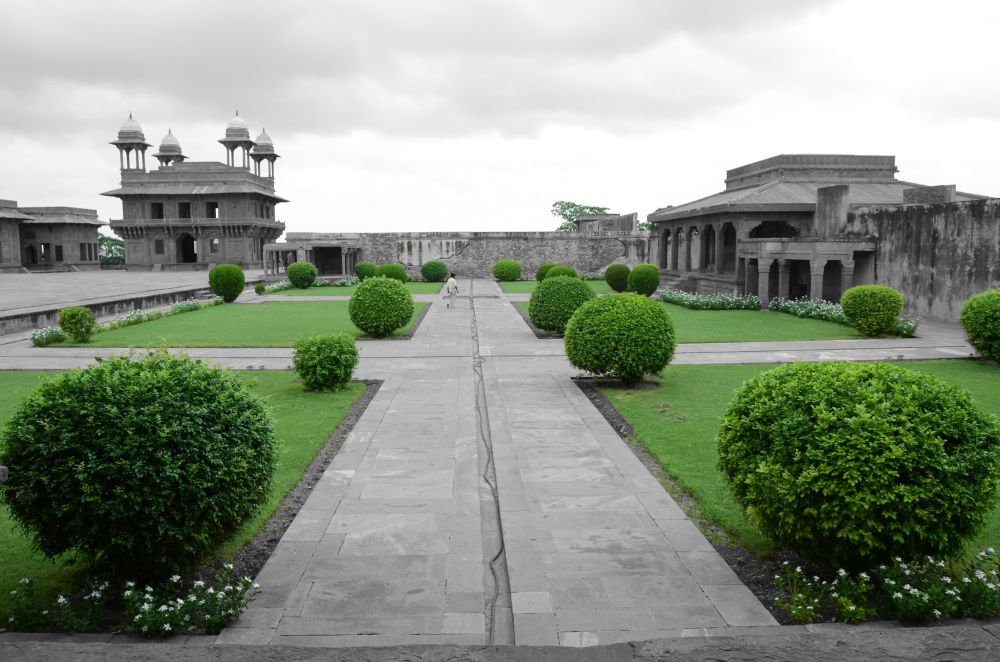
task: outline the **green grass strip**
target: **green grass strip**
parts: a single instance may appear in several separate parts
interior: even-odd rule
[[[301,289],[295,288],[274,293],[274,295],[305,296],[349,296],[353,294],[356,286],[346,287],[339,287],[331,286],[329,287],[312,287],[305,289]],[[418,282],[407,282],[405,285],[412,294],[435,294],[442,290],[444,284],[432,282]]]
[[[260,304],[229,304],[160,319],[94,335],[86,345],[67,342],[52,345],[56,347],[76,346],[99,347],[290,347],[299,339],[306,336],[342,332],[358,337],[363,337],[363,333],[352,324],[348,315],[348,301],[300,302],[280,302],[273,301]],[[417,302],[409,324],[389,336],[397,338],[408,332],[426,304]]]

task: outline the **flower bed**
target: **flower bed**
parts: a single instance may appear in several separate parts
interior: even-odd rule
[[[746,310],[759,311],[761,307],[761,300],[756,295],[750,295],[743,297],[737,297],[726,295],[717,295],[703,296],[672,289],[666,289],[661,292],[661,298],[664,302],[685,307],[694,310]]]
[[[851,326],[846,317],[841,306],[819,299],[810,299],[803,297],[793,300],[778,297],[772,300],[769,307],[771,311],[786,313],[800,318],[815,319]],[[894,328],[890,331],[889,335],[908,337],[912,335],[919,326],[920,320],[912,320],[907,314],[898,319]]]

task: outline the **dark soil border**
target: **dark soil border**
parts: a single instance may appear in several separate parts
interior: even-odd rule
[[[564,335],[560,333],[552,333],[541,330],[532,323],[528,315],[521,307],[516,304],[519,302],[512,301],[511,304],[513,307],[520,315],[529,328],[535,335],[538,339],[563,339]]]
[[[778,548],[773,558],[761,559],[753,552],[742,546],[739,541],[705,516],[696,500],[684,491],[671,476],[667,474],[652,456],[634,437],[635,429],[598,388],[597,384],[621,387],[618,382],[610,380],[598,380],[588,377],[574,377],[574,381],[640,461],[664,487],[746,586],[781,625],[794,625],[797,621],[776,603],[776,599],[786,596],[785,592],[773,583],[778,567],[787,561],[791,565],[801,567],[808,576],[816,576],[825,581],[835,580],[835,574],[806,561],[784,548]],[[869,601],[868,605],[876,607],[879,613],[869,621],[888,620],[894,618],[879,602]],[[834,622],[836,613],[823,613],[819,622]],[[649,382],[627,387],[635,390],[654,387]]]

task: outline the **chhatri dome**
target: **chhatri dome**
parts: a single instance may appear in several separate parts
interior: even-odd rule
[[[226,139],[239,139],[249,141],[250,137],[248,126],[246,122],[239,116],[237,111],[236,116],[228,123],[226,130]]]
[[[142,130],[141,127],[137,121],[133,119],[131,112],[128,119],[124,121],[120,128],[119,133],[126,132],[134,132],[142,134]]]
[[[182,153],[181,147],[177,138],[173,135],[171,130],[168,129],[168,134],[162,139],[158,153],[153,155],[160,161],[161,166],[167,166],[174,162],[183,162],[186,158]]]
[[[130,112],[128,119],[124,121],[118,132],[116,140],[109,143],[114,145],[119,149],[121,169],[140,169],[145,170],[145,150],[152,146],[145,142],[145,138],[141,127]],[[134,166],[132,162],[134,156]]]
[[[172,131],[168,129],[168,133],[161,141],[161,149],[167,146],[175,146],[179,148],[180,146],[178,139],[174,135],[173,137]]]

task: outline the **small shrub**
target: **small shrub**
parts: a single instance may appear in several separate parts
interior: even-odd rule
[[[377,268],[375,264],[371,262],[359,262],[355,268],[355,275],[362,281],[374,276]]]
[[[265,294],[273,294],[292,289],[295,287],[290,281],[284,280],[272,284],[265,287]]]
[[[945,562],[928,556],[917,562],[905,562],[899,557],[888,560],[889,566],[883,565],[880,569],[882,584],[882,603],[890,609],[898,620],[906,622],[925,622],[936,621],[944,617],[962,615],[960,588],[945,572]]]
[[[64,341],[66,336],[60,328],[50,326],[37,330],[31,332],[30,339],[34,346],[39,347],[45,347],[51,344]]]
[[[39,387],[17,407],[0,437],[0,463],[11,468],[10,479],[0,487],[0,499],[37,550],[51,558],[70,551],[110,573],[143,577],[165,575],[192,565],[246,524],[268,498],[278,456],[272,423],[262,402],[249,392],[246,382],[235,374],[161,349],[140,358],[130,353],[103,359],[85,369],[73,369]]]
[[[503,282],[516,281],[520,279],[522,271],[520,263],[511,259],[505,259],[497,262],[493,267],[493,273],[494,277]]]
[[[429,282],[442,282],[447,278],[449,273],[447,265],[443,262],[438,260],[431,260],[421,264],[421,274],[424,279]]]
[[[221,264],[214,267],[209,274],[209,284],[213,293],[218,296],[222,296],[225,303],[231,303],[243,292],[245,284],[245,274],[239,266],[230,264]]]
[[[605,281],[605,272],[587,272],[579,275],[579,279],[586,281]]]
[[[628,285],[628,289],[635,293],[648,297],[654,293],[659,286],[660,281],[658,268],[654,265],[647,263],[641,263],[632,269],[627,278]]]
[[[661,298],[664,302],[685,307],[694,310],[745,310],[760,311],[762,304],[761,300],[755,295],[740,296],[720,295],[703,296],[671,289],[661,290]]]
[[[863,335],[871,337],[890,332],[895,326],[904,304],[903,299],[899,292],[889,287],[878,285],[863,285],[850,288],[842,295],[840,305],[849,324]]]
[[[396,330],[405,326],[411,318],[415,307],[412,295],[403,283],[395,279],[377,276],[363,280],[355,289],[349,303],[349,317],[356,327],[372,337],[379,338],[387,336]]]
[[[805,319],[816,319],[850,326],[840,305],[831,303],[821,299],[810,299],[806,297],[790,300],[777,297],[769,303],[769,310],[775,312],[781,312]]]
[[[312,287],[331,287],[332,283],[327,279],[323,279],[317,278],[313,283]]]
[[[861,570],[896,556],[908,558],[956,553],[983,523],[997,502],[1000,483],[1000,423],[980,411],[968,393],[933,377],[888,364],[844,363],[807,364],[799,362],[757,374],[741,387],[724,415],[717,439],[720,459],[718,464],[737,501],[768,538],[828,567]]]
[[[264,283],[257,283],[254,288],[255,293],[258,295],[263,295],[265,292],[265,287]]]
[[[564,277],[577,278],[578,276],[576,270],[571,267],[558,265],[549,269],[545,277],[546,279],[556,277]]]
[[[405,283],[410,280],[404,269],[401,265],[393,263],[380,265],[375,272],[374,277],[381,277],[390,278],[398,281],[401,283]]]
[[[93,311],[85,307],[75,306],[61,309],[59,313],[59,324],[65,335],[69,337],[72,342],[83,343],[89,342],[92,335],[98,331],[98,325]]]
[[[1000,289],[992,289],[974,296],[964,303],[961,311],[959,320],[965,330],[969,342],[980,355],[995,362],[1000,362]]]
[[[547,272],[556,265],[552,263],[546,263],[539,266],[536,272],[536,281],[543,281],[547,275]]]
[[[628,278],[631,271],[627,265],[621,264],[613,264],[605,271],[605,280],[610,287],[616,292],[620,293],[625,291],[628,287]]]
[[[530,298],[529,309],[529,317],[533,325],[547,332],[562,333],[565,329],[566,324],[580,306],[596,297],[594,291],[587,283],[575,278],[547,275],[543,281],[536,286]]]
[[[339,287],[352,287],[358,284],[361,280],[356,276],[352,276],[346,278],[337,280],[334,284],[334,286]]]
[[[307,289],[313,285],[318,274],[318,269],[312,263],[306,262],[297,262],[288,266],[286,272],[286,276],[293,286],[299,289]]]
[[[305,337],[295,342],[293,362],[296,371],[307,390],[326,391],[338,390],[351,381],[353,372],[359,361],[359,355],[354,338],[346,332]]]
[[[626,293],[604,295],[581,306],[566,325],[565,344],[567,357],[574,366],[598,376],[611,376],[626,384],[642,381],[646,376],[663,370],[672,358],[676,344],[673,322],[663,305],[644,296]]]

